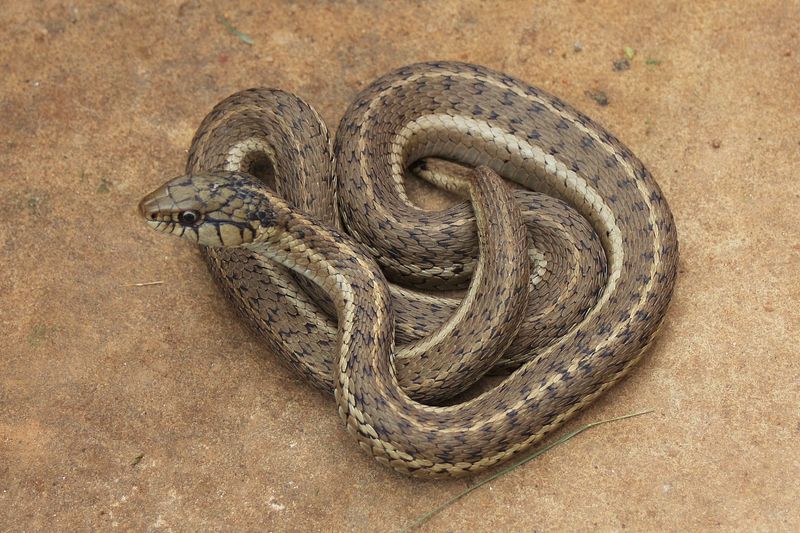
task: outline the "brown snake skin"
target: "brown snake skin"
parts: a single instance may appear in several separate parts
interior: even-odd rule
[[[405,66],[377,80],[358,96],[339,125],[333,159],[325,126],[308,104],[280,90],[245,90],[221,102],[203,121],[192,143],[186,177],[176,179],[147,196],[139,206],[151,227],[180,235],[206,246],[210,268],[237,306],[276,350],[319,386],[335,389],[340,414],[365,451],[400,471],[419,476],[461,475],[481,470],[526,449],[612,385],[636,363],[662,323],[675,280],[678,251],[672,215],[656,183],[635,156],[608,132],[558,99],[506,75],[473,65],[444,62]],[[403,172],[418,160],[420,176],[460,192],[471,200],[434,213],[414,207],[405,194]],[[427,405],[462,391],[498,361],[506,367],[520,367],[496,387],[469,401],[446,406]],[[472,278],[462,302],[388,285],[388,280],[420,288],[459,288]],[[278,196],[244,173],[272,167]],[[358,244],[340,232],[335,209],[337,193],[343,224]],[[494,172],[532,191],[510,190]],[[478,168],[473,172],[429,156],[454,160]],[[286,268],[318,285],[330,302],[315,288],[286,272]],[[395,315],[400,346],[395,350]],[[324,310],[336,311],[338,324]]]

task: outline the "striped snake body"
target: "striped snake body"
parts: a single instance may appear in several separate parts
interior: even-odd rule
[[[508,76],[478,66],[448,62],[410,65],[381,77],[358,96],[340,123],[333,157],[326,128],[314,111],[298,98],[281,91],[261,89],[240,92],[218,104],[201,125],[191,146],[186,176],[173,180],[144,198],[139,208],[152,227],[204,244],[211,270],[240,310],[276,350],[316,384],[335,390],[340,414],[365,451],[400,471],[419,476],[463,475],[494,465],[529,447],[621,378],[637,362],[662,322],[674,285],[678,253],[673,218],[658,186],[638,159],[603,128],[556,98]],[[403,171],[419,160],[417,172],[471,200],[432,213],[415,207],[405,194]],[[497,363],[516,369],[498,386],[470,400],[452,405],[430,406],[461,391]],[[462,303],[416,290],[462,287],[469,282]],[[277,195],[247,173],[264,166],[273,168]],[[478,167],[471,171],[431,156]],[[528,190],[511,190],[498,175]]]

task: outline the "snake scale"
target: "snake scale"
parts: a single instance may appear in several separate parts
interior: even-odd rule
[[[191,145],[185,176],[173,179],[142,199],[140,211],[151,227],[202,244],[211,271],[234,304],[276,352],[319,387],[334,391],[340,415],[363,449],[400,472],[427,477],[457,476],[481,471],[528,448],[624,376],[639,359],[662,323],[674,286],[678,255],[677,237],[671,212],[656,182],[639,160],[604,128],[552,95],[507,75],[467,63],[431,62],[402,67],[376,80],[359,94],[340,122],[333,149],[325,125],[314,110],[296,96],[276,89],[247,89],[220,102],[203,121]],[[465,200],[440,211],[422,210],[405,193],[407,169],[454,192]],[[511,372],[499,385],[463,402],[451,399],[498,365]],[[462,298],[442,296],[433,289],[463,290]]]

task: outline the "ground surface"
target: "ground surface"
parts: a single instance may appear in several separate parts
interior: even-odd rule
[[[181,170],[191,136],[203,115],[221,98],[246,86],[269,85],[295,91],[314,104],[332,128],[361,86],[402,63],[435,58],[466,60],[509,72],[555,93],[609,127],[642,158],[660,183],[677,219],[682,258],[675,298],[659,340],[633,375],[562,430],[607,417],[652,407],[654,414],[595,429],[471,495],[429,522],[428,530],[681,530],[688,529],[791,530],[800,528],[800,363],[797,346],[800,317],[800,45],[799,2],[490,2],[440,3],[305,2],[229,3],[227,17],[254,42],[251,46],[229,31],[206,1],[167,2],[156,12],[148,2],[40,2],[7,4],[0,13],[0,258],[4,272],[0,284],[0,530],[57,528],[339,530],[396,529],[468,485],[469,481],[421,482],[397,476],[363,455],[342,429],[329,398],[311,389],[278,363],[231,313],[193,247],[148,231],[134,209],[142,194]],[[634,53],[628,69],[614,70],[627,47]],[[140,287],[131,284],[161,280],[164,284]]]

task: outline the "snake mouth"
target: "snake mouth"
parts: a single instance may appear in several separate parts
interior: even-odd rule
[[[149,220],[145,220],[146,224],[151,228],[160,231],[171,231],[171,226],[175,225],[170,221],[155,219],[157,220],[151,220],[147,219]]]
[[[174,222],[166,220],[145,220],[148,227],[160,233],[170,234],[174,234],[176,225]]]

